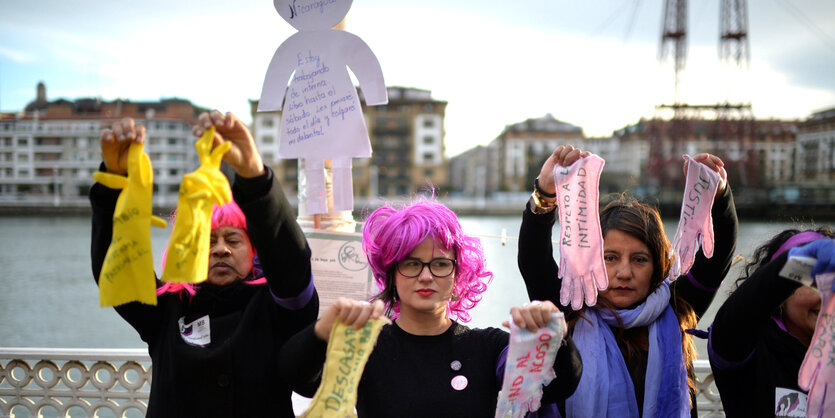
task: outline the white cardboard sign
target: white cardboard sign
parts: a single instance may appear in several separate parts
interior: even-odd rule
[[[258,107],[259,111],[283,110],[280,128],[279,158],[304,158],[308,192],[307,214],[326,213],[327,207],[324,178],[324,159],[333,160],[334,210],[353,210],[353,200],[351,170],[351,159],[371,157],[371,148],[358,94],[348,74],[349,68],[359,81],[367,105],[386,104],[388,100],[381,67],[371,49],[357,36],[344,31],[331,28],[343,18],[352,4],[352,0],[274,0],[275,7],[281,16],[299,31],[279,46],[267,70]]]

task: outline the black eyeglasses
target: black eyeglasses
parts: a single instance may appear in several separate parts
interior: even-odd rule
[[[423,262],[422,260],[415,258],[407,258],[397,263],[397,269],[400,274],[406,277],[413,278],[419,276],[423,270],[425,266],[428,266],[430,272],[433,276],[441,278],[449,276],[454,272],[456,264],[456,260],[445,258],[435,258],[428,262]]]

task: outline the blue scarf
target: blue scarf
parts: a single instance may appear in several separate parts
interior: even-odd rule
[[[573,339],[581,355],[583,363],[583,372],[578,388],[566,402],[566,414],[571,417],[639,417],[634,387],[622,355],[610,327],[618,325],[614,312],[604,309],[591,308],[586,311],[589,320],[580,319],[574,327]],[[649,347],[643,404],[643,417],[686,417],[690,415],[690,398],[681,340],[681,333],[678,320],[669,302],[670,296],[669,282],[665,281],[639,306],[633,309],[617,310],[616,315],[620,317],[626,328],[649,326]]]

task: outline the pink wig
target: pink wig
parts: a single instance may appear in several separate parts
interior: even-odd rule
[[[395,263],[404,260],[422,242],[429,237],[446,250],[454,250],[457,259],[452,301],[448,301],[448,311],[452,317],[468,322],[471,318],[468,312],[471,308],[475,307],[493,276],[492,272],[485,269],[485,256],[479,239],[464,234],[456,215],[442,204],[428,200],[421,200],[396,209],[389,205],[377,209],[370,214],[363,229],[363,246],[380,293],[374,298],[384,301],[388,314],[399,315],[399,304],[394,283]]]
[[[211,231],[221,227],[233,227],[246,231],[247,227],[245,216],[234,200],[226,204],[219,206],[214,204],[211,220]],[[167,292],[174,293],[179,293],[184,291],[193,296],[197,290],[194,284],[186,283],[174,283],[164,282],[157,290],[157,296]],[[262,275],[254,248],[250,248],[253,258],[253,269],[247,279],[247,283],[252,284],[259,284],[267,282]],[[170,216],[170,221],[173,225],[176,219],[176,211]],[[163,257],[163,270],[166,257],[167,259],[168,248],[166,248]]]

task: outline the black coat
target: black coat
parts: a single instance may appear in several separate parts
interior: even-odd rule
[[[194,296],[166,293],[158,297],[158,304],[154,306],[133,302],[115,308],[148,345],[153,368],[148,416],[195,417],[231,417],[294,416],[291,401],[291,387],[278,376],[278,353],[288,338],[316,320],[318,312],[318,297],[312,283],[309,246],[295,219],[294,212],[270,169],[264,175],[253,179],[237,178],[232,188],[234,198],[247,218],[247,232],[260,260],[268,284],[252,285],[240,281],[220,288],[203,282]],[[112,217],[119,191],[96,183],[89,192],[93,209],[91,255],[94,278],[98,278],[112,235]],[[203,347],[190,344],[181,336],[180,320],[188,324],[208,316],[211,342]]]
[[[721,398],[726,416],[731,417],[758,416],[774,416],[780,400],[776,398],[776,388],[783,388],[791,391],[805,393],[798,385],[798,374],[807,349],[799,340],[779,327],[771,317],[778,308],[801,284],[795,281],[779,277],[778,273],[788,259],[784,253],[748,277],[728,298],[716,314],[712,327],[708,352],[715,382]]]

